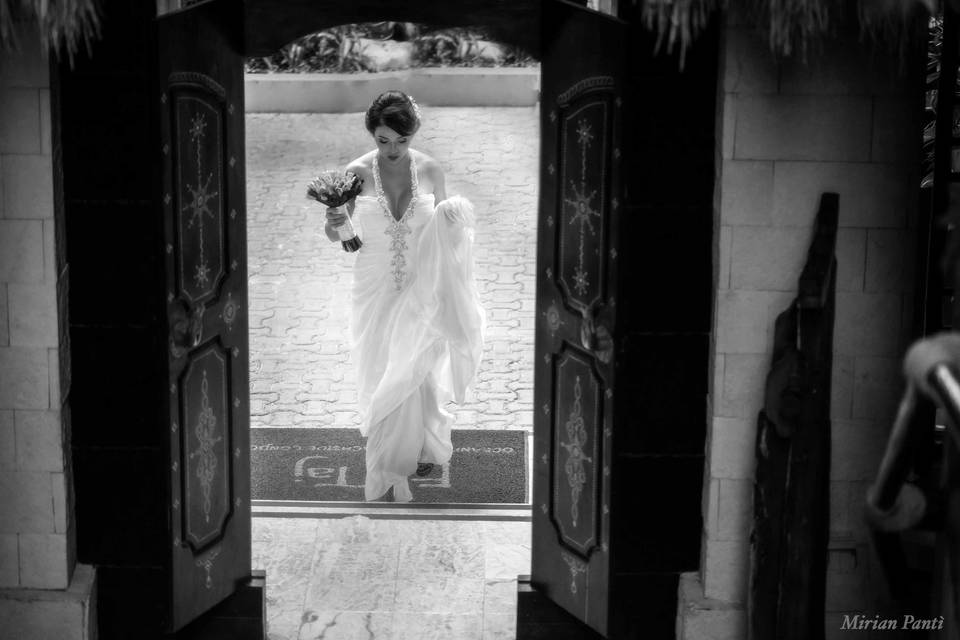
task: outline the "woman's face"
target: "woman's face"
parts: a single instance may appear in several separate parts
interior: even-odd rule
[[[395,164],[400,162],[408,155],[410,142],[413,136],[402,136],[389,127],[380,124],[373,132],[373,137],[377,145],[380,158],[391,164]]]

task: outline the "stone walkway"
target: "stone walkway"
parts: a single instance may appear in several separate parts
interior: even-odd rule
[[[253,427],[350,427],[358,425],[354,371],[347,352],[352,256],[328,241],[323,231],[323,207],[305,198],[306,184],[321,170],[340,167],[374,146],[358,114],[246,114],[251,375],[251,415]],[[455,428],[532,428],[535,269],[538,156],[538,111],[534,108],[423,108],[424,124],[413,146],[437,158],[446,169],[448,195],[461,194],[475,203],[478,222],[475,247],[476,275],[488,322],[487,341],[475,391],[456,412]]]
[[[252,518],[252,566],[267,571],[267,640],[511,640],[516,637],[517,575],[530,573],[531,533],[530,522],[433,521],[373,519],[357,516],[335,519],[287,518]]]

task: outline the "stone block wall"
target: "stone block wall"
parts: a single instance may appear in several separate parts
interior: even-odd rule
[[[715,297],[703,518],[704,526],[700,574],[686,577],[680,595],[679,638],[744,638],[755,457],[756,418],[761,405],[765,377],[771,362],[774,318],[792,303],[810,242],[821,192],[839,192],[838,262],[832,391],[831,536],[828,575],[828,638],[838,631],[842,613],[871,609],[883,583],[870,559],[861,507],[866,488],[876,471],[902,387],[898,366],[911,332],[915,212],[918,195],[919,118],[922,95],[921,65],[909,72],[890,56],[870,50],[853,36],[824,44],[823,51],[809,53],[807,61],[777,61],[754,30],[728,15],[721,58],[718,127],[718,172],[715,195]],[[695,630],[710,627],[710,636]]]
[[[87,566],[75,576],[75,537],[71,498],[69,423],[63,360],[68,357],[65,339],[65,266],[57,254],[58,221],[55,217],[54,153],[49,62],[35,36],[21,40],[19,53],[0,53],[0,620],[4,620],[4,631],[18,638],[88,638],[91,631],[90,593],[93,588],[93,571]]]
[[[0,59],[0,229],[0,503],[6,517],[0,518],[0,587],[67,588],[72,570],[69,549],[65,465],[65,443],[59,379],[59,336],[55,250],[49,73],[47,60],[39,54],[39,45],[30,41],[19,55],[13,53]]]

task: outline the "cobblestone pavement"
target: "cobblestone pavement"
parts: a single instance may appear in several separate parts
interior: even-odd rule
[[[362,113],[350,114],[250,114],[246,117],[252,426],[347,427],[358,425],[354,369],[348,351],[350,289],[354,257],[328,241],[323,231],[323,207],[305,198],[306,183],[321,170],[341,166],[374,146],[362,123]],[[451,406],[456,415],[455,428],[532,428],[536,206],[537,200],[538,124],[536,108],[423,108],[424,122],[413,146],[437,158],[446,170],[448,195],[461,194],[475,203],[477,219],[475,254],[478,285],[488,321],[487,341],[475,389],[462,407]]]

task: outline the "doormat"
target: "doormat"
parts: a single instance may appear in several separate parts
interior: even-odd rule
[[[364,501],[365,455],[365,440],[356,429],[322,428],[251,428],[252,496],[254,500],[339,501]],[[414,503],[474,504],[493,503],[519,504],[527,501],[527,473],[526,432],[518,430],[457,430],[452,431],[453,454],[450,463],[433,469],[426,477],[411,476],[410,483]]]

